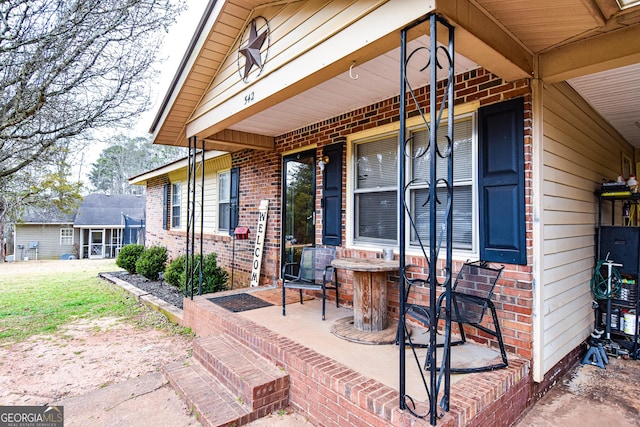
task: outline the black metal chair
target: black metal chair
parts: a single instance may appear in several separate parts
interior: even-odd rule
[[[338,307],[338,284],[334,267],[330,264],[335,257],[336,252],[335,248],[319,247],[304,247],[302,250],[301,258],[299,263],[286,263],[282,268],[282,277],[283,281],[282,292],[282,315],[286,316],[286,289],[298,289],[300,294],[300,303],[303,304],[303,290],[313,290],[322,291],[322,319],[325,320],[325,311],[326,289],[334,290],[336,294],[336,307]],[[290,273],[297,269],[297,274]]]
[[[451,322],[458,325],[460,339],[450,342],[451,346],[461,345],[467,342],[463,325],[468,324],[496,338],[499,348],[502,362],[478,367],[451,367],[450,372],[455,373],[466,373],[490,371],[507,367],[508,362],[495,306],[491,300],[498,280],[505,266],[491,267],[486,261],[465,262],[456,277],[451,292]],[[405,316],[411,317],[425,324],[429,325],[430,311],[428,307],[417,304],[406,304],[405,311]],[[444,303],[445,292],[438,297],[436,314],[439,320],[445,319],[446,314]],[[488,309],[492,317],[493,329],[481,324]],[[426,281],[420,279],[417,284],[426,285]],[[417,283],[409,283],[409,288]],[[439,348],[444,344],[438,344]]]

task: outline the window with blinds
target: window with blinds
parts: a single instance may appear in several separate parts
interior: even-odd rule
[[[230,175],[230,171],[226,171],[218,174],[218,231],[228,231],[230,227],[230,221],[231,217],[230,208],[231,182]]]
[[[398,142],[398,134],[394,133],[377,139],[355,145],[355,155],[356,161],[354,178],[355,236],[355,241],[362,241],[392,243],[397,242],[397,210]]]
[[[181,183],[173,183],[171,187],[171,228],[179,228],[181,223]]]
[[[453,157],[454,161],[453,174],[453,210],[452,214],[453,224],[452,236],[453,240],[453,248],[471,250],[473,246],[473,230],[474,214],[473,205],[474,201],[473,192],[473,155],[474,151],[473,136],[473,123],[471,115],[454,121],[454,132]],[[428,149],[429,135],[426,129],[412,131],[412,150],[410,198],[410,205],[416,221],[416,230],[412,229],[410,235],[411,244],[418,244],[418,238],[424,245],[428,245],[430,237],[429,223],[430,219],[430,202],[428,198],[428,181],[431,175],[431,157]],[[438,161],[436,176],[438,183],[437,193],[442,203],[436,203],[436,229],[438,233],[443,223],[446,206],[444,202],[446,191],[442,181],[446,179],[447,166],[445,161]],[[441,132],[438,136],[437,142],[440,152],[444,153],[447,145],[445,133]]]
[[[355,142],[354,151],[355,160],[354,171],[354,242],[377,242],[385,244],[396,244],[398,239],[397,181],[398,177],[398,132],[379,137]],[[474,199],[474,163],[475,150],[473,117],[469,115],[455,120],[454,126],[453,229],[453,247],[462,250],[473,250]],[[409,238],[412,245],[417,245],[419,240],[425,245],[429,244],[429,229],[430,211],[428,197],[431,159],[428,150],[428,131],[422,127],[411,131],[411,144],[408,148],[413,154],[407,165],[408,169],[407,180],[410,180],[408,198],[417,229],[411,229]],[[439,231],[447,205],[443,203],[436,205],[436,224]],[[437,179],[446,179],[446,165],[444,161],[437,164]],[[443,132],[436,141],[442,152],[446,149],[446,138]],[[444,183],[438,183],[438,192],[444,196]]]

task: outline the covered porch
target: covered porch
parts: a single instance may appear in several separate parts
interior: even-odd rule
[[[192,328],[201,340],[213,336],[231,337],[242,345],[237,352],[247,354],[247,347],[286,373],[289,381],[288,403],[307,416],[315,425],[338,426],[429,425],[427,393],[421,381],[420,370],[425,360],[426,351],[422,349],[417,352],[417,362],[409,350],[406,355],[407,371],[407,393],[415,400],[416,412],[426,415],[423,420],[399,409],[399,349],[395,344],[369,345],[350,342],[336,336],[330,331],[338,320],[354,315],[351,308],[327,304],[326,321],[321,320],[321,301],[317,299],[305,299],[304,304],[299,303],[297,292],[292,291],[288,297],[286,316],[282,316],[281,289],[261,287],[227,292],[223,295],[246,293],[272,303],[271,306],[233,313],[208,300],[220,294],[196,296],[192,299],[186,298],[184,308],[184,324]],[[509,355],[509,367],[491,372],[459,375],[452,375],[451,408],[437,423],[444,426],[493,425],[510,425],[520,417],[527,407],[530,387],[529,361]],[[500,357],[499,352],[481,345],[469,343],[452,351],[452,366],[476,366]],[[416,340],[427,339],[424,330],[415,327],[412,334]],[[188,388],[177,387],[188,395]],[[423,371],[424,375],[428,378],[428,371]],[[206,410],[200,416],[207,417]]]
[[[450,412],[442,420],[453,425],[508,425],[575,360],[594,325],[589,284],[594,264],[594,232],[597,216],[594,189],[620,174],[620,159],[627,159],[629,174],[637,157],[637,119],[614,123],[621,110],[634,114],[636,106],[600,83],[607,81],[629,93],[637,93],[638,46],[631,43],[640,31],[638,5],[620,5],[613,0],[520,2],[466,0],[425,2],[402,0],[342,2],[299,1],[269,2],[263,1],[211,1],[151,129],[155,143],[189,148],[189,172],[159,177],[152,190],[168,199],[161,189],[189,178],[191,205],[174,204],[185,217],[198,219],[188,227],[167,225],[168,202],[155,223],[161,244],[187,235],[187,247],[203,244],[234,268],[236,277],[254,275],[262,286],[282,284],[279,273],[296,245],[335,246],[339,257],[372,257],[383,248],[395,250],[400,260],[445,277],[465,260],[478,259],[507,265],[497,300],[509,351],[524,359],[501,371],[468,375],[453,384]],[[256,353],[291,373],[291,402],[321,424],[332,425],[411,425],[423,421],[407,420],[399,411],[399,384],[368,376],[381,371],[399,372],[404,361],[372,363],[373,373],[364,374],[277,329],[290,319],[258,320],[222,312],[198,296],[187,303],[187,322],[199,335],[228,334]],[[455,146],[458,176],[445,179],[426,172],[439,171],[434,153],[427,163],[426,140],[432,154],[445,136],[434,123],[436,110],[448,118],[448,142]],[[249,236],[261,234],[262,268],[254,272],[252,258],[236,262],[233,236],[235,225],[249,226]],[[448,242],[436,242],[437,189],[446,187],[456,199],[446,224]],[[205,151],[229,152],[229,165],[206,172]],[[263,200],[270,208],[266,229],[253,227]],[[446,44],[442,29],[427,27],[426,18],[436,16],[453,34]],[[425,73],[427,62],[434,70],[449,61],[450,74]],[[450,254],[427,253],[426,247],[452,249]],[[397,309],[403,299],[396,293],[390,300]],[[434,55],[419,62],[419,51]],[[349,292],[339,302],[350,306]],[[614,114],[607,113],[606,105],[616,105]],[[414,380],[419,369],[406,375]],[[401,175],[403,167],[414,174]],[[344,414],[339,420],[324,418]],[[347,350],[358,356],[363,350]]]

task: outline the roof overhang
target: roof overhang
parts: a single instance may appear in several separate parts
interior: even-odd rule
[[[134,185],[146,185],[148,180],[172,173],[178,171],[187,170],[188,166],[188,158],[184,158],[143,173],[139,175],[129,178],[129,184]],[[221,151],[205,151],[204,156],[205,162],[227,155],[228,153]],[[229,161],[229,168],[230,166],[230,159]]]
[[[403,27],[433,11],[441,14],[455,26],[456,73],[481,66],[507,81],[525,78],[538,78],[547,83],[573,79],[593,73],[613,71],[640,61],[640,24],[640,6],[621,10],[613,0],[540,0],[536,2],[497,2],[489,0],[435,0],[427,4],[418,0],[371,0],[348,3],[331,1],[322,3],[322,8],[312,9],[322,2],[298,0],[273,2],[245,1],[210,1],[210,3],[152,128],[155,143],[187,147],[188,138],[195,136],[207,149],[231,152],[244,149],[273,150],[274,137],[399,94],[399,33]],[[283,45],[270,54],[264,71],[249,83],[243,83],[233,71],[244,29],[254,16],[274,15],[273,43],[289,34],[289,50]],[[324,33],[310,31],[302,33],[303,25],[276,36],[278,28],[283,29],[284,15],[306,13],[313,9],[308,18],[322,21]],[[640,127],[636,132],[622,136],[640,148]],[[640,119],[639,103],[618,106],[637,113],[636,120]],[[628,90],[640,94],[640,88],[628,78]],[[418,42],[416,32],[410,42]]]

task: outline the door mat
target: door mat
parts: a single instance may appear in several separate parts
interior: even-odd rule
[[[273,304],[246,293],[239,293],[220,297],[208,298],[209,301],[226,309],[232,312],[241,312],[266,307],[274,305]]]

